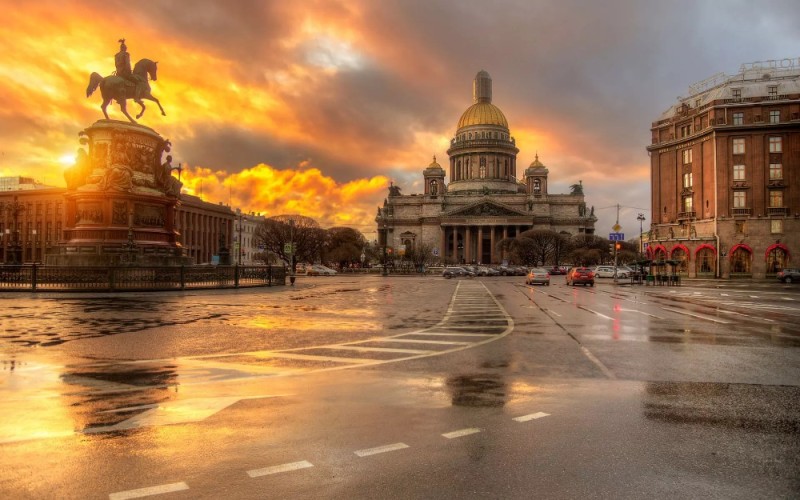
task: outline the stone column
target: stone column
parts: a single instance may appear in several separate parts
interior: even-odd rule
[[[470,231],[470,226],[464,227],[464,260],[469,264],[472,258],[472,231]]]
[[[457,226],[452,226],[452,253],[453,259],[455,263],[458,263],[457,240]]]
[[[490,264],[494,264],[496,263],[495,248],[495,233],[496,227],[494,226],[490,226],[490,246],[491,244],[490,251]]]
[[[443,263],[446,259],[446,226],[440,226],[440,241],[439,243],[440,257]]]
[[[486,263],[481,262],[483,255],[483,226],[478,226],[478,230],[477,253],[477,261],[482,264]]]

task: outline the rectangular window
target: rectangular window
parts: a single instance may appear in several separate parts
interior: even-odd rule
[[[693,185],[693,174],[690,172],[683,174],[683,187],[686,188],[691,188]]]
[[[771,222],[771,233],[774,234],[783,233],[783,220],[779,219],[773,219],[769,222]]]
[[[783,207],[783,190],[769,190],[769,207],[774,208],[779,208]]]
[[[743,234],[745,230],[745,226],[746,222],[744,221],[738,220],[736,221],[735,222],[735,230],[737,234]]]
[[[745,179],[745,165],[741,164],[737,165],[733,165],[733,180],[736,181],[744,181]]]
[[[774,124],[780,123],[780,111],[778,110],[773,110],[769,112],[769,123]]]
[[[692,203],[693,198],[692,196],[688,196],[683,198],[683,206],[684,212],[691,212],[693,204]]]
[[[768,89],[769,98],[773,100],[779,99],[778,98],[778,87],[776,86],[769,86]]]
[[[782,164],[778,163],[771,163],[769,166],[769,180],[779,180],[783,179],[782,170]]]
[[[683,164],[691,164],[692,162],[692,150],[690,149],[682,150]]]
[[[742,92],[741,89],[731,89],[732,94],[732,98],[735,100],[741,100],[742,95],[741,92]]]
[[[733,113],[733,125],[743,125],[744,123],[744,113],[740,112],[735,112],[737,113]]]
[[[736,138],[734,139],[733,140],[733,154],[744,154],[745,152],[745,139],[743,138]]]
[[[733,194],[733,208],[746,208],[746,193],[743,191],[735,191]]]
[[[782,153],[782,137],[778,137],[771,136],[769,139],[769,153]]]

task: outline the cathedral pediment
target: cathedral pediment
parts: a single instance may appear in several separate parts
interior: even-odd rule
[[[513,208],[488,201],[483,201],[475,204],[460,208],[454,210],[443,215],[450,217],[507,217],[528,216],[529,214],[524,212],[513,209]]]

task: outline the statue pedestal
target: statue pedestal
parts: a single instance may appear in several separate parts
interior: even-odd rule
[[[89,151],[79,150],[77,165],[65,171],[68,188],[65,197],[66,225],[58,245],[58,253],[46,256],[47,265],[99,266],[118,265],[186,265],[191,260],[184,256],[175,226],[175,208],[179,201],[181,183],[170,175],[170,157],[162,162],[162,155],[170,150],[170,143],[149,127],[115,120],[100,120],[81,133],[81,142]]]

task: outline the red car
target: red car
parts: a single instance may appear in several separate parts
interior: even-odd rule
[[[594,286],[594,274],[592,270],[586,267],[573,267],[567,272],[566,279],[566,284],[569,286],[573,286],[580,284]]]

